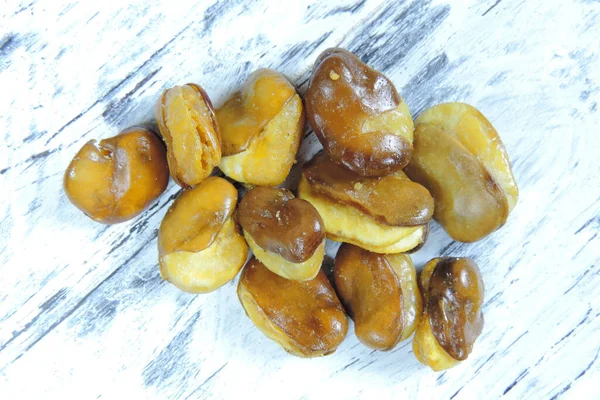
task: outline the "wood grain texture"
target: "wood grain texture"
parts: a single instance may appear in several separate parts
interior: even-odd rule
[[[600,238],[599,134],[600,118],[600,2],[591,0],[386,1],[348,0],[276,2],[219,0],[209,1],[98,3],[66,1],[8,2],[0,12],[0,134],[4,142],[0,149],[0,272],[0,398],[237,398],[395,398],[402,397],[445,398],[511,398],[598,397],[600,370]],[[415,116],[434,103],[456,100],[474,104],[494,123],[507,147],[521,191],[519,203],[502,229],[477,244],[457,244],[435,223],[426,246],[412,257],[419,268],[431,257],[443,255],[470,256],[480,265],[486,287],[485,328],[467,362],[439,375],[418,364],[408,342],[387,353],[372,351],[361,345],[351,331],[335,355],[307,361],[288,355],[251,325],[234,294],[237,280],[211,294],[195,296],[181,292],[158,277],[156,240],[158,225],[179,189],[174,183],[145,213],[130,222],[108,227],[92,222],[69,204],[62,190],[62,174],[73,155],[87,140],[112,136],[130,125],[154,126],[152,107],[163,88],[191,81],[202,85],[218,106],[256,67],[271,67],[285,73],[304,93],[312,64],[320,52],[330,46],[345,46],[393,80]],[[309,129],[299,155],[300,165],[320,147]],[[327,253],[333,257],[338,245],[328,242]],[[297,180],[297,167],[288,182]]]

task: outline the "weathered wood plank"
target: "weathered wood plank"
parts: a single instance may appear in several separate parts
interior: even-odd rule
[[[213,54],[222,55],[220,46],[207,46],[206,42],[214,30],[221,30],[242,11],[250,12],[242,2],[232,5],[225,2],[215,4],[197,12],[200,18],[190,18],[187,25],[155,45],[156,50],[151,48],[153,35],[146,39],[149,56],[140,55],[136,64],[127,57],[123,59],[132,65],[124,78],[101,84],[101,97],[87,106],[54,132],[49,132],[34,143],[38,145],[42,142],[55,149],[47,150],[21,164],[13,159],[14,167],[6,172],[8,178],[18,176],[26,184],[16,187],[20,192],[19,204],[13,204],[13,215],[21,213],[34,221],[40,218],[54,217],[55,209],[67,215],[56,215],[58,220],[81,219],[81,214],[68,205],[60,186],[61,174],[73,153],[86,141],[98,135],[107,136],[136,123],[153,123],[153,104],[164,87],[187,80],[199,81],[211,94],[217,84],[221,91],[230,91],[244,79],[245,74],[262,65],[280,64],[280,53],[268,54],[274,43],[264,40],[255,46],[256,32],[247,32],[245,40],[256,52],[260,51],[265,55],[254,64],[246,63],[246,70],[235,74],[216,64],[235,59],[233,55],[216,58]],[[25,330],[34,335],[43,333],[46,329],[29,329],[32,323],[52,326],[53,322],[45,323],[41,315],[60,319],[58,314],[45,312],[50,305],[53,309],[65,302],[70,302],[62,309],[65,314],[82,298],[128,259],[128,255],[145,243],[158,225],[167,201],[178,189],[171,185],[167,196],[162,197],[156,210],[150,210],[142,217],[125,225],[107,228],[88,221],[82,221],[85,227],[76,237],[85,234],[84,242],[95,242],[88,251],[67,252],[65,247],[49,249],[49,253],[56,249],[56,262],[41,266],[28,262],[27,257],[36,258],[35,254],[20,253],[21,263],[30,267],[31,271],[15,270],[13,275],[6,276],[7,290],[12,302],[3,302],[0,307],[11,307],[0,315],[13,316],[0,334],[5,342],[2,347],[12,344]],[[333,35],[330,29],[320,32],[307,24],[305,38],[313,37],[316,43],[312,45],[307,41],[298,48],[296,35],[276,46],[292,48],[289,59],[299,56],[305,64],[302,68],[305,72],[317,53],[324,48],[323,39]],[[46,176],[33,178],[39,180],[37,187],[31,185],[27,174],[45,172],[46,165],[51,168],[49,181]],[[52,201],[61,201],[58,205],[41,202],[37,194],[40,190],[53,192]],[[124,67],[118,62],[116,66],[102,65],[107,71],[100,71],[100,76],[115,74]],[[167,70],[182,76],[164,76],[160,72],[164,64],[171,67]],[[102,36],[112,28],[99,24],[97,36]],[[194,64],[184,73],[177,67],[184,61]],[[337,20],[352,16],[352,11],[334,14]],[[69,243],[74,231],[64,231],[64,243]],[[53,287],[45,282],[49,276],[64,273],[57,279],[52,279]],[[245,39],[231,33],[225,39],[235,41]],[[92,270],[82,268],[77,272],[77,265],[92,265]],[[21,202],[26,198],[31,200],[29,208],[23,209],[26,205]],[[148,221],[148,215],[159,213],[155,220]],[[31,230],[48,228],[27,224]],[[199,75],[193,75],[191,80],[189,71],[201,71]],[[121,48],[126,49],[132,45],[124,41]],[[33,163],[45,163],[35,168],[29,168]],[[340,27],[336,36],[341,36],[345,31]],[[181,59],[174,59],[173,54],[182,54]],[[147,16],[143,14],[136,16],[137,21]],[[262,12],[259,3],[254,13]],[[212,61],[210,66],[203,64],[207,59]],[[103,17],[106,21],[112,19],[110,14]],[[283,11],[275,9],[273,13],[278,15]],[[101,262],[106,268],[96,269]],[[58,271],[55,263],[64,267]],[[28,213],[33,206],[36,213]],[[27,281],[22,280],[22,276],[29,276]],[[29,285],[28,290],[23,290],[23,285]],[[285,72],[289,72],[282,66],[277,66]],[[19,303],[19,297],[28,304]],[[35,231],[26,234],[36,235]],[[150,19],[148,27],[154,22]],[[133,241],[132,236],[140,238]]]
[[[600,5],[596,2],[525,2],[513,0],[450,3],[423,1],[385,2],[336,0],[325,3],[295,2],[288,4],[237,1],[183,2],[179,8],[149,4],[134,6],[61,2],[12,5],[2,14],[0,26],[0,85],[8,89],[0,99],[0,124],[5,145],[0,150],[0,184],[7,194],[0,199],[0,271],[0,393],[4,397],[77,396],[186,398],[247,396],[307,398],[328,395],[345,398],[414,396],[431,397],[543,397],[599,394],[594,379],[600,370],[598,336],[600,330],[599,261],[600,190],[598,178],[600,75]],[[283,71],[305,91],[309,69],[321,49],[336,45],[347,47],[394,80],[414,114],[437,102],[462,99],[479,107],[496,125],[510,154],[521,191],[520,202],[504,228],[478,244],[453,243],[437,224],[426,247],[412,257],[418,266],[437,255],[471,255],[481,266],[486,286],[486,327],[468,363],[439,375],[419,366],[408,343],[386,354],[362,347],[351,332],[336,354],[317,360],[300,360],[287,355],[260,334],[243,314],[234,292],[235,282],[206,297],[186,295],[160,280],[156,265],[155,230],[178,188],[173,183],[156,204],[134,221],[109,228],[92,223],[69,205],[60,188],[63,170],[78,147],[91,138],[109,136],[132,124],[152,124],[152,105],[163,87],[192,80],[202,84],[218,105],[254,69],[264,65]],[[318,146],[313,134],[302,145],[300,161],[306,161]],[[326,250],[331,257],[338,247],[330,242]]]

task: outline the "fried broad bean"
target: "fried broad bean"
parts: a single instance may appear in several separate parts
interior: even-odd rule
[[[379,72],[372,69],[353,54],[343,49],[333,48],[324,51],[317,60],[305,99],[308,119],[314,131],[332,160],[360,175],[367,176],[384,176],[400,170],[407,164],[411,156],[414,125],[408,108],[389,79]]]
[[[409,256],[404,254],[392,254],[386,255],[374,253],[349,244],[343,244],[337,253],[334,266],[335,287],[341,301],[349,315],[354,321],[356,335],[361,342],[372,349],[389,350],[395,347],[400,341],[408,339],[413,333],[422,310],[421,296],[418,287],[415,269]]]
[[[242,267],[247,257],[247,245],[232,216],[237,202],[237,192],[234,186],[222,178],[209,177],[193,189],[189,189],[182,192],[168,210],[161,224],[158,235],[159,263],[161,276],[182,290],[191,293],[205,293],[216,289],[233,279]]]
[[[211,101],[206,93],[199,85],[191,83],[181,86],[176,86],[164,91],[156,104],[155,115],[160,131],[167,145],[167,158],[172,178],[181,186],[185,188],[193,187],[210,175],[215,166],[219,165],[221,158],[221,140],[218,126]]]
[[[272,272],[254,257],[248,263],[242,272],[239,282],[237,293],[245,312],[252,321],[267,337],[276,342],[291,354],[302,357],[316,357],[333,353],[346,337],[348,322],[342,306],[324,273],[320,271],[313,280],[304,281],[288,280]]]
[[[313,279],[319,271],[324,257],[325,241],[325,232],[323,222],[317,210],[307,201],[297,198],[288,190],[279,188],[257,187],[248,192],[241,201],[237,212],[238,220],[242,228],[247,242],[257,258],[268,268],[273,272],[287,279],[304,280]]]
[[[498,134],[489,121],[475,108],[463,103],[447,103],[432,107],[421,114],[417,120],[412,158],[405,171],[410,178],[428,188],[435,201],[435,210],[434,217],[446,230],[451,237],[461,242],[473,242],[481,239],[502,226],[517,202],[518,189],[514,179],[506,151]]]
[[[226,175],[237,181],[253,185],[268,186],[276,186],[284,181],[293,165],[300,142],[305,119],[301,100],[294,88],[281,73],[269,69],[260,69],[251,74],[240,91],[235,94],[215,111],[223,139],[223,157],[219,166]]]
[[[331,161],[322,151],[304,166],[303,175],[314,191],[333,200],[356,208],[382,224],[397,226],[415,226],[425,224],[432,219],[434,208],[434,203],[433,199],[425,187],[408,179],[404,173],[400,171],[388,176],[376,178],[359,176]]]
[[[480,272],[476,264],[468,258],[456,258],[447,257],[433,259],[427,263],[421,275],[420,281],[423,295],[424,311],[420,318],[413,343],[414,353],[421,363],[430,366],[433,370],[438,371],[450,368],[465,360],[471,352],[475,341],[482,331],[484,322],[482,311],[484,296],[484,287]]]
[[[328,237],[333,240],[351,243],[376,253],[400,253],[414,249],[423,244],[428,233],[428,223],[433,213],[433,200],[426,189],[410,180],[400,171],[385,177],[361,177],[339,166],[328,158],[325,153],[320,153],[304,166],[298,188],[299,197],[308,201],[315,207],[323,219]]]
[[[125,130],[116,136],[98,142],[91,140],[82,147],[70,163],[64,175],[64,190],[71,203],[95,221],[107,224],[113,224],[129,220],[144,211],[166,188],[169,177],[164,145],[157,136],[145,128],[134,127]]]

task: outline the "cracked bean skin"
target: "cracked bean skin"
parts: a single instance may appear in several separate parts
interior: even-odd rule
[[[247,245],[233,217],[237,200],[237,191],[234,186],[223,178],[209,177],[194,188],[185,190],[178,196],[165,215],[161,224],[158,235],[159,265],[162,278],[172,283],[181,290],[192,293],[206,293],[217,289],[234,278],[245,263],[247,256]]]
[[[343,49],[332,48],[324,51],[317,59],[305,99],[308,120],[329,156],[333,161],[362,176],[384,176],[400,170],[407,164],[411,156],[414,125],[408,108],[389,79],[365,64],[353,54]]]
[[[426,239],[429,231],[428,224],[433,211],[431,197],[425,188],[411,181],[400,171],[385,177],[362,177],[345,170],[329,160],[324,153],[320,153],[304,166],[298,187],[298,196],[308,201],[317,209],[323,220],[328,239],[349,243],[377,253],[388,254],[407,252],[421,247]]]
[[[175,182],[186,189],[198,184],[208,177],[221,160],[221,139],[219,129],[212,104],[206,92],[197,84],[190,83],[182,86],[175,86],[164,91],[157,103],[155,109],[155,116],[161,134],[167,144],[167,158],[171,175]]]
[[[335,292],[323,271],[319,272],[313,280],[304,281],[288,280],[272,272],[254,257],[248,263],[242,272],[237,291],[239,299],[247,315],[252,321],[267,337],[276,342],[288,352],[299,357],[317,357],[333,353],[345,338],[348,326],[347,317]]]
[[[435,210],[434,217],[446,230],[453,239],[463,242],[473,242],[481,239],[503,226],[517,201],[518,191],[512,172],[506,151],[497,132],[488,120],[475,108],[463,103],[447,103],[435,106],[423,112],[416,121],[413,156],[405,171],[412,180],[421,184],[429,190],[435,200]]]
[[[482,309],[484,298],[484,286],[478,266],[469,258],[442,257],[433,259],[427,263],[421,275],[420,281],[424,306],[424,311],[420,318],[413,343],[414,353],[421,363],[430,366],[433,370],[438,371],[454,367],[467,358],[471,352],[475,341],[482,331],[484,323]]]
[[[383,224],[394,226],[413,226],[422,225],[432,220],[434,209],[434,201],[426,188],[419,184],[411,181],[402,171],[398,171],[391,175],[383,177],[363,177],[352,172],[331,161],[324,152],[321,152],[303,167],[303,175],[309,183],[314,191],[331,199],[356,208]]]
[[[143,212],[166,188],[169,176],[164,144],[155,134],[145,128],[135,127],[125,130],[116,136],[99,141],[91,140],[82,147],[70,163],[65,173],[63,183],[65,192],[71,203],[95,221],[106,224],[114,224],[129,220]]]
[[[216,114],[223,140],[223,157],[219,167],[227,176],[241,183],[260,186],[276,186],[284,181],[295,161],[295,157],[301,141],[305,118],[302,102],[295,89],[282,74],[270,69],[259,69],[250,75],[240,91],[236,92],[220,107],[216,110]]]
[[[237,216],[248,242],[256,257],[270,270],[288,279],[305,280],[314,278],[320,268],[324,256],[325,234],[323,222],[318,212],[309,202],[297,198],[287,189],[263,187],[257,187],[247,192],[241,201],[238,208]]]

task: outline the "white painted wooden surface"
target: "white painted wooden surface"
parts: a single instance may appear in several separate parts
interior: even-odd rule
[[[0,5],[0,188],[0,398],[291,398],[498,398],[600,397],[600,294],[600,182],[600,2],[593,0],[378,1],[330,0],[326,2],[241,0],[140,2],[8,1]],[[386,354],[363,348],[351,331],[335,355],[306,361],[286,354],[250,324],[235,296],[236,281],[209,295],[191,296],[160,280],[157,267],[156,232],[161,219],[178,190],[174,183],[146,213],[128,223],[107,227],[92,222],[69,204],[61,189],[62,173],[75,152],[89,139],[111,136],[132,124],[152,124],[152,106],[164,87],[192,81],[202,85],[218,105],[256,68],[269,67],[283,71],[304,93],[311,64],[324,48],[340,45],[354,52],[393,79],[415,116],[428,105],[457,99],[478,106],[498,128],[510,155],[520,190],[520,201],[504,227],[484,240],[471,245],[455,243],[435,223],[428,244],[413,257],[418,268],[435,255],[463,255],[473,257],[481,267],[486,286],[485,329],[467,362],[440,375],[418,364],[408,342]],[[319,146],[309,130],[299,158],[304,162]],[[337,248],[331,242],[327,249],[332,256]]]

